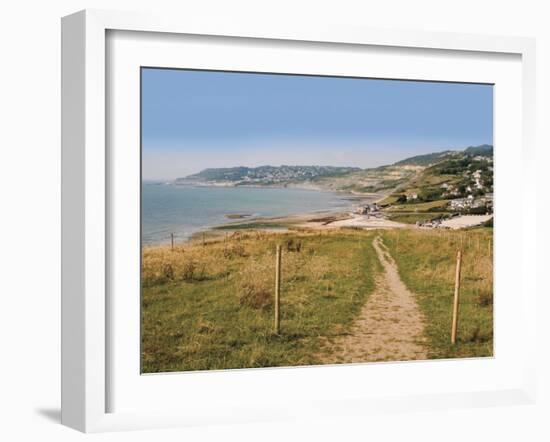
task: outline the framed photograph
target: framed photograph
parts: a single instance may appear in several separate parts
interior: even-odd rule
[[[532,261],[536,238],[529,221],[536,218],[529,168],[533,161],[534,41],[518,38],[306,26],[298,29],[240,23],[223,24],[103,11],[85,11],[63,18],[62,346],[62,422],[85,432],[372,413],[386,411],[451,408],[532,402],[535,394],[534,347],[536,300]]]

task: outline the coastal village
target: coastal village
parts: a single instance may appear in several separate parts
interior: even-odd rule
[[[298,216],[298,223],[301,227],[322,228],[335,228],[348,227],[369,229],[385,228],[459,229],[492,223],[493,209],[493,145],[471,146],[462,151],[447,151],[411,157],[388,166],[362,170],[357,168],[318,166],[283,166],[237,167],[221,169],[207,169],[197,174],[177,179],[174,184],[181,185],[279,187],[292,187],[333,191],[351,195],[357,200],[348,213],[311,218],[305,221]],[[254,219],[248,219],[247,224],[254,224]],[[285,219],[283,224],[289,226],[289,219]],[[233,214],[227,218],[237,219]],[[270,220],[276,226],[276,220]]]
[[[488,210],[485,214],[461,214],[471,208],[484,207],[488,207],[487,202],[493,203],[491,198],[481,198],[477,201],[471,198],[460,198],[449,202],[448,208],[452,211],[446,215],[423,221],[416,221],[414,226],[419,228],[452,229],[456,229],[479,226],[491,220],[493,216]],[[357,227],[372,228],[384,228],[387,224],[374,223],[372,221],[387,221],[388,217],[383,210],[377,203],[356,205],[349,215],[348,220],[353,220],[353,226]],[[346,220],[341,220],[337,222],[336,226],[342,226]],[[394,228],[398,227],[394,222],[386,226]],[[400,227],[408,227],[406,224]]]
[[[447,181],[435,186],[431,180],[429,186],[419,186],[411,189],[407,187],[396,189],[393,195],[373,203],[357,204],[348,215],[355,220],[353,225],[368,227],[371,220],[392,220],[397,221],[405,215],[410,219],[418,218],[413,225],[419,228],[456,229],[481,225],[490,221],[493,215],[493,185],[492,181],[493,165],[492,156],[475,155],[468,159],[468,164],[451,178],[447,177]],[[472,165],[482,166],[473,170]]]

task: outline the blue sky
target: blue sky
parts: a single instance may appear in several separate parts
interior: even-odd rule
[[[281,75],[156,69],[142,69],[142,138],[144,179],[169,179],[197,172],[208,167],[219,167],[294,164],[372,167],[393,162],[408,156],[493,142],[493,87],[488,85]]]

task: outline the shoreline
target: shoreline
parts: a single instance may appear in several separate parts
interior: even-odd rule
[[[268,232],[311,231],[345,229],[377,230],[423,228],[407,223],[392,220],[382,213],[377,215],[364,215],[356,213],[354,209],[357,205],[377,204],[386,198],[390,192],[370,193],[360,193],[353,191],[332,190],[309,187],[305,188],[296,186],[227,186],[234,188],[244,187],[249,188],[269,188],[309,190],[316,192],[325,192],[337,194],[348,203],[347,207],[330,208],[312,211],[276,216],[256,216],[252,213],[224,213],[226,222],[213,225],[206,225],[182,239],[177,240],[177,244],[186,244],[222,238],[228,234],[247,230]],[[448,225],[444,223],[445,228],[453,230],[474,227],[480,224],[478,216],[475,220],[470,220],[471,216],[467,215],[461,215]],[[169,241],[142,243],[142,247],[156,247],[169,245]],[[219,187],[203,185],[198,187]]]
[[[299,230],[305,228],[310,224],[312,229],[317,229],[314,221],[308,221],[326,217],[334,217],[336,221],[343,221],[352,217],[352,213],[356,205],[377,203],[387,197],[387,193],[361,193],[344,190],[334,190],[310,186],[261,186],[249,185],[237,186],[176,184],[172,183],[168,185],[195,187],[274,189],[292,189],[335,194],[345,202],[346,207],[339,207],[322,209],[309,212],[300,212],[286,215],[264,216],[255,216],[252,210],[245,215],[227,212],[223,214],[226,222],[205,226],[183,238],[179,238],[176,242],[180,244],[201,241],[205,238],[213,238],[223,236],[227,233],[244,230],[268,231],[273,232],[277,231],[286,232],[294,228]],[[154,247],[170,245],[169,239],[161,242],[154,242],[142,243],[142,247]]]
[[[281,233],[296,232],[335,231],[344,229],[371,230],[394,230],[398,229],[427,230],[427,228],[409,224],[393,221],[384,217],[369,216],[338,210],[327,210],[277,217],[263,217],[250,220],[245,220],[209,227],[194,233],[182,240],[177,241],[176,244],[183,245],[189,245],[204,242],[218,241],[226,237],[241,232],[254,232]],[[468,215],[462,215],[454,220],[459,221],[457,225],[447,226],[447,230],[456,230],[480,227],[481,222],[494,217],[485,215],[474,216]],[[142,248],[168,247],[169,243],[158,243],[142,244]]]
[[[325,231],[346,229],[377,230],[400,229],[411,229],[415,226],[397,222],[384,218],[357,214],[350,211],[333,210],[320,211],[275,217],[263,217],[251,219],[246,219],[215,226],[196,232],[186,239],[177,243],[182,244],[190,244],[222,239],[228,235],[247,231],[276,233]],[[162,244],[149,244],[144,247],[152,247],[166,245]]]
[[[337,193],[350,203],[346,209],[339,208],[318,210],[313,212],[305,212],[281,216],[244,218],[237,221],[233,221],[209,227],[191,235],[185,242],[190,242],[202,239],[205,234],[211,237],[217,237],[224,233],[232,233],[243,230],[267,231],[272,232],[286,232],[294,230],[330,230],[344,228],[359,228],[367,230],[379,229],[410,228],[414,226],[389,220],[384,217],[378,217],[354,213],[354,208],[358,205],[377,204],[386,198],[389,193],[360,193],[353,191],[332,190],[307,188],[307,190]],[[253,186],[262,188],[267,186]]]

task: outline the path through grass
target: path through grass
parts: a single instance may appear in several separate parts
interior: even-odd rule
[[[493,274],[492,251],[492,228],[479,228],[463,231],[424,230],[414,229],[387,231],[381,234],[398,266],[400,275],[409,289],[418,295],[418,301],[426,317],[426,331],[429,341],[429,357],[436,358],[471,357],[492,356],[493,352]],[[450,344],[450,337],[456,257],[458,248],[463,248],[462,282],[458,336],[458,343],[455,347]]]

